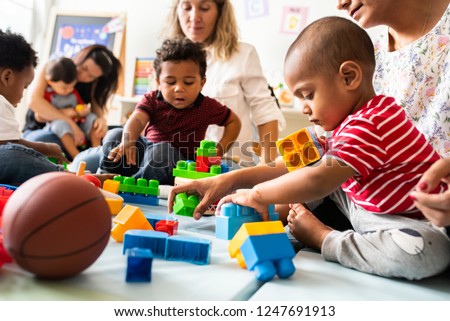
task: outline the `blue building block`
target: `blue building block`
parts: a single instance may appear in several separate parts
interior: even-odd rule
[[[133,248],[137,248],[148,249],[152,251],[154,257],[160,258],[164,258],[165,254],[166,246],[166,241],[168,237],[167,233],[149,230],[129,230],[124,233],[123,250],[124,255],[127,250]]]
[[[156,230],[156,224],[160,221],[164,220],[169,221],[176,221],[177,219],[171,215],[157,214],[147,213],[149,214],[144,214],[144,215],[152,227]]]
[[[220,215],[216,217],[216,223],[215,234],[216,238],[228,240],[232,239],[239,229],[244,223],[257,222],[263,221],[260,214],[256,212],[253,208],[239,205],[231,203],[227,203],[222,205]],[[271,221],[279,220],[279,214],[274,211],[274,205],[269,205],[269,216]]]
[[[153,257],[152,251],[148,249],[136,248],[127,249],[127,263],[126,278],[126,282],[151,282],[151,272]]]
[[[152,195],[132,194],[133,193],[123,192],[119,192],[119,196],[123,197],[125,203],[131,203],[155,206],[159,205],[159,197]]]
[[[259,280],[264,282],[269,281],[277,275],[281,278],[288,278],[295,273],[295,267],[292,261],[295,255],[295,253],[289,240],[285,233],[279,233],[275,234],[269,234],[249,236],[240,247],[240,250],[242,254],[248,270],[255,271],[256,277]]]
[[[168,238],[167,239],[165,257],[165,259],[169,260],[180,261],[188,262],[201,265],[209,264],[210,260],[211,241],[204,239],[184,236],[176,235]]]

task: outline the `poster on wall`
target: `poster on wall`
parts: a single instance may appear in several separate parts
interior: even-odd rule
[[[251,19],[259,17],[266,16],[269,14],[268,4],[268,0],[247,0],[243,3],[245,3],[245,7],[246,19]]]
[[[47,57],[51,58],[63,56],[68,57],[72,57],[84,47],[95,44],[100,44],[108,47],[118,58],[120,56],[123,44],[123,37],[125,26],[125,18],[123,14],[117,13],[72,12],[60,12],[53,10],[47,35]]]
[[[308,7],[299,7],[285,6],[283,12],[281,23],[282,23],[281,28],[281,33],[295,34],[299,34],[302,29],[306,26],[308,15]]]

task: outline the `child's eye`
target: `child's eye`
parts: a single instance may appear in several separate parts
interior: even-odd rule
[[[307,93],[309,94],[305,94],[304,97],[305,100],[312,100],[314,98],[314,94],[312,93]]]
[[[185,85],[189,86],[195,83],[193,82],[185,82]]]
[[[166,84],[171,85],[175,85],[175,82],[173,81],[166,81]]]

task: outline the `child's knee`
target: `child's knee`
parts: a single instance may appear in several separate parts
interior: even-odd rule
[[[438,231],[434,230],[421,230],[420,232],[412,229],[396,229],[388,232],[392,240],[391,253],[390,253],[392,268],[397,271],[396,276],[417,280],[433,276],[441,273],[446,270],[450,263],[450,242],[446,236]]]

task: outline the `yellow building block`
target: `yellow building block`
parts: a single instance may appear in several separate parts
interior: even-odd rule
[[[316,135],[312,127],[306,127],[277,141],[276,144],[280,154],[285,162],[288,171],[292,171],[299,168],[306,166],[320,159],[324,153],[323,148]]]
[[[109,180],[105,180],[103,184],[103,189],[112,193],[117,194],[118,194],[120,183],[119,181],[114,181],[116,180],[107,179]]]
[[[283,225],[280,221],[265,221],[261,222],[244,223],[229,243],[228,250],[231,258],[236,258],[239,264],[242,268],[246,268],[246,265],[240,251],[240,247],[249,236],[257,235],[270,234],[285,233]]]
[[[142,212],[139,207],[134,206],[130,205],[126,205],[118,214],[113,221],[114,225],[111,231],[111,237],[115,239],[118,242],[123,242],[123,238],[126,231],[131,229],[146,230],[154,230],[149,222]]]

